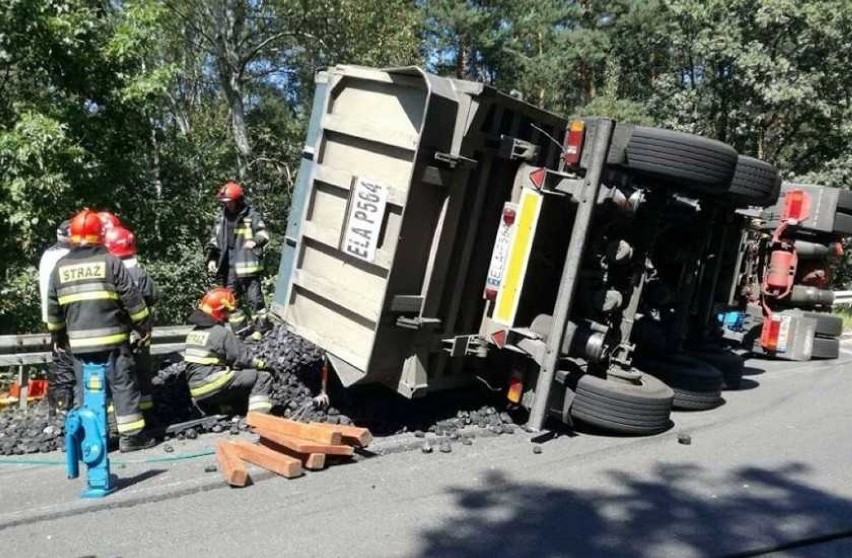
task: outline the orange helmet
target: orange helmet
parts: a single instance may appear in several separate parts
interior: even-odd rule
[[[103,241],[103,224],[97,213],[88,209],[84,209],[78,213],[71,219],[69,227],[70,239],[71,243],[75,245],[82,245],[101,244]]]
[[[243,188],[237,182],[230,181],[223,185],[220,189],[217,195],[217,199],[222,202],[234,201],[238,201],[242,199],[244,194]]]
[[[218,321],[224,321],[228,316],[236,307],[236,299],[233,293],[228,288],[218,287],[207,292],[201,300],[198,308]]]
[[[136,255],[136,244],[135,235],[129,230],[121,225],[116,227],[107,229],[104,235],[104,243],[111,254],[120,258],[130,257]]]
[[[97,215],[101,220],[106,231],[112,228],[122,226],[122,223],[118,217],[114,213],[107,211],[100,211]]]

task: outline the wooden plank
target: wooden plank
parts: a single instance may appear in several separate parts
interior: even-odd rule
[[[250,479],[248,469],[240,458],[234,446],[228,440],[221,440],[217,443],[216,452],[216,457],[219,469],[224,477],[225,482],[232,486],[240,487],[244,487]]]
[[[335,432],[340,433],[343,439],[343,443],[356,444],[362,447],[366,447],[372,442],[373,438],[372,434],[368,429],[349,425],[335,425],[324,423],[311,423],[309,424],[323,426]]]
[[[302,454],[319,453],[334,455],[350,456],[354,454],[354,449],[348,445],[344,445],[324,444],[291,436],[277,432],[265,430],[261,428],[255,428],[256,431],[261,437]]]
[[[246,418],[246,423],[255,428],[259,428],[268,431],[329,445],[337,445],[341,444],[342,438],[341,434],[331,430],[306,423],[302,423],[266,414],[254,412],[249,412]]]
[[[261,437],[260,444],[275,451],[289,455],[300,460],[304,468],[308,470],[321,470],[325,468],[326,464],[326,454],[322,453],[300,453],[287,447],[276,443],[266,438]]]
[[[253,464],[269,470],[287,478],[292,478],[300,476],[303,474],[301,461],[290,456],[279,453],[263,446],[252,444],[242,439],[231,442],[235,448],[240,458]]]

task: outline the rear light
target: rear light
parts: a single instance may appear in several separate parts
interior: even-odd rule
[[[506,330],[499,330],[491,334],[491,340],[498,348],[502,349],[506,344],[507,332]]]
[[[545,182],[546,172],[544,168],[538,168],[530,173],[529,177],[536,189],[540,190]]]
[[[505,224],[509,226],[513,225],[515,221],[516,217],[516,211],[512,208],[506,207],[503,212],[502,218]]]
[[[495,301],[497,297],[498,293],[498,288],[491,286],[486,286],[484,293],[484,298],[489,301]]]
[[[785,196],[783,212],[781,216],[783,220],[789,220],[802,221],[807,215],[809,198],[805,191],[798,189],[793,189],[786,192]]]
[[[520,402],[523,390],[523,383],[521,379],[518,375],[513,375],[510,380],[509,387],[507,395],[507,399],[511,402],[517,404]]]
[[[781,316],[768,316],[765,320],[762,327],[760,343],[763,348],[769,351],[773,351],[777,350],[780,333],[782,320]]]
[[[575,120],[570,123],[566,136],[564,147],[564,153],[563,157],[566,165],[573,166],[578,165],[581,158],[583,144],[584,140],[585,124],[582,120]]]

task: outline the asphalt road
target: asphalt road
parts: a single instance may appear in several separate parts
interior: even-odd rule
[[[745,390],[727,393],[725,406],[701,413],[674,413],[675,428],[651,438],[616,438],[583,433],[547,441],[535,455],[526,434],[476,439],[472,446],[454,445],[452,453],[399,452],[338,466],[294,480],[265,477],[246,489],[229,489],[201,470],[212,458],[202,458],[173,466],[129,465],[118,473],[137,479],[139,483],[97,504],[81,503],[56,468],[0,466],[0,538],[5,556],[349,556],[486,557],[617,556],[662,557],[723,556],[782,547],[775,556],[852,556],[852,517],[852,347],[846,346],[842,360],[802,364],[750,361]],[[691,434],[691,445],[677,443],[678,433]]]

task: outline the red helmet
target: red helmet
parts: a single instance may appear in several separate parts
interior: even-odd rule
[[[78,213],[71,219],[69,229],[71,243],[75,245],[80,245],[101,244],[103,241],[103,224],[97,213],[88,209],[84,209]]]
[[[218,287],[207,292],[201,300],[198,308],[218,321],[224,321],[228,316],[236,307],[236,300],[234,295],[228,288]]]
[[[115,214],[108,211],[100,211],[97,215],[101,220],[106,231],[112,228],[122,226],[122,222],[120,220]]]
[[[224,202],[242,200],[244,193],[243,189],[237,182],[230,181],[221,187],[217,195],[218,200]]]
[[[104,234],[104,242],[110,253],[117,257],[122,258],[130,257],[136,255],[136,244],[135,235],[129,230],[121,225],[107,230]]]

